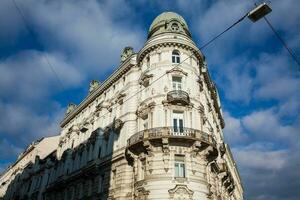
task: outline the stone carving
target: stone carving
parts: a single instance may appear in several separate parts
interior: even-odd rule
[[[148,71],[144,72],[141,76],[139,80],[139,84],[145,86],[143,87],[147,87],[149,84],[150,77],[151,79],[153,76],[153,74],[149,74],[146,72]]]
[[[115,102],[121,105],[122,103],[123,105],[123,101],[126,95],[125,93],[121,92],[117,95],[116,100]]]
[[[125,47],[121,55],[121,63],[125,61],[125,60],[133,54],[134,54],[133,48],[131,47]]]
[[[182,75],[187,76],[188,74],[188,73],[184,71],[184,70],[177,66],[173,68],[172,69],[167,71],[166,73],[169,74],[167,73],[171,73],[175,75]]]
[[[114,119],[112,126],[112,130],[117,133],[119,133],[124,123],[122,120],[118,119]]]
[[[150,112],[151,112],[151,111],[155,106],[156,105],[155,102],[152,102],[148,104],[141,104],[141,107],[140,105],[136,113],[137,115],[137,116],[141,117]]]
[[[76,110],[74,109],[78,106],[77,105],[73,103],[69,103],[67,107],[66,114],[67,115],[73,111],[74,110]]]
[[[141,188],[137,188],[134,195],[136,197],[133,199],[140,200],[146,200],[148,195],[149,195],[150,192],[143,187],[139,187]]]
[[[89,88],[89,93],[93,92],[94,90],[100,86],[100,81],[96,80],[92,80],[90,83]]]
[[[191,190],[185,185],[181,184],[177,184],[173,189],[168,190],[169,194],[171,199],[180,200],[192,200],[192,199],[194,192]]]

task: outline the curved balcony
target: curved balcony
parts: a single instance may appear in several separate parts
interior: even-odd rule
[[[184,127],[181,131],[175,131],[174,127],[156,127],[158,128],[154,128],[148,129],[138,132],[130,137],[127,142],[127,146],[130,147],[136,144],[146,140],[152,140],[164,138],[176,139],[187,140],[200,141],[206,143],[210,145],[216,146],[216,142],[214,138],[210,135],[202,131],[196,129],[188,128]]]
[[[174,90],[167,93],[167,100],[168,102],[177,104],[178,103],[184,105],[188,105],[190,103],[190,99],[188,93],[184,91],[180,90]]]

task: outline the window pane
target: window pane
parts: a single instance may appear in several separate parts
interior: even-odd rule
[[[181,77],[173,76],[172,79],[173,82],[177,82],[181,83],[181,79],[183,79]]]
[[[177,132],[178,130],[177,119],[173,119],[174,132]]]
[[[183,120],[181,119],[179,119],[179,127],[181,134],[183,131]]]
[[[179,177],[179,164],[177,163],[175,163],[175,177]]]
[[[181,163],[181,174],[182,176],[180,177],[185,177],[185,164]]]
[[[178,84],[178,90],[179,90],[183,89],[181,88],[181,84]]]
[[[176,83],[173,82],[173,90],[176,90]]]
[[[172,56],[172,63],[175,63],[175,56]]]

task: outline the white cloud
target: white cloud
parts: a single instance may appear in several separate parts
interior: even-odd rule
[[[274,150],[270,149],[270,144],[262,143],[253,143],[246,147],[234,148],[233,149],[234,154],[237,161],[240,165],[241,166],[238,167],[247,169],[272,170],[278,170],[283,168],[287,161],[287,157],[289,152],[288,150]]]
[[[16,146],[15,145],[10,143],[7,140],[3,139],[5,140],[0,140],[0,152],[1,152],[0,156],[0,160],[5,160],[13,158],[11,157],[16,157],[18,154],[22,152],[22,148],[20,148]],[[0,168],[0,173],[1,171],[1,166]]]
[[[24,51],[16,55],[10,57],[0,62],[0,96],[4,99],[9,99],[14,101],[19,100],[23,102],[27,100],[39,100],[50,97],[48,96],[62,90],[61,89],[59,82],[55,74],[56,72],[65,89],[72,87],[77,87],[82,81],[84,77],[75,67],[69,64],[62,55],[45,53],[40,52],[33,50],[27,50],[29,51]],[[48,65],[45,55],[51,64],[52,68]],[[55,70],[55,73],[51,70]]]
[[[1,45],[8,46],[15,44],[19,41],[15,39],[20,36],[20,35],[22,31],[25,31],[25,27],[22,21],[18,15],[18,13],[12,1],[0,1],[0,39]],[[9,19],[9,24],[8,22]]]
[[[11,140],[12,139],[18,141],[18,146],[22,148],[24,144],[32,143],[31,142],[45,136],[54,135],[58,135],[58,123],[62,116],[65,109],[60,108],[59,105],[56,105],[48,101],[48,109],[51,109],[51,113],[47,114],[43,113],[39,113],[36,111],[26,107],[26,105],[13,104],[5,103],[5,104],[0,102],[0,107],[1,115],[5,117],[0,117],[0,136]]]
[[[273,108],[268,110],[256,111],[244,117],[243,117],[242,121],[243,125],[247,131],[249,131],[255,138],[260,140],[277,141],[281,141],[282,144],[286,144],[292,142],[297,133],[293,126],[289,125],[285,125],[281,124],[279,117]]]
[[[225,127],[224,132],[224,136],[227,141],[228,141],[230,145],[237,145],[242,144],[248,141],[248,139],[244,132],[241,122],[241,119],[235,118],[230,115],[230,113],[226,112],[224,112],[224,117],[226,126]]]
[[[139,28],[135,23],[128,24],[125,20],[116,21],[112,19],[117,16],[126,18],[132,11],[128,9],[127,2],[123,1],[112,3],[100,3],[94,0],[82,1],[40,1],[32,0],[31,3],[26,5],[26,10],[31,18],[34,26],[39,33],[39,38],[43,41],[47,42],[48,47],[67,52],[71,60],[75,63],[87,74],[92,75],[96,72],[100,77],[102,73],[115,68],[111,65],[118,65],[120,60],[120,56],[122,49],[126,46],[132,46],[136,48],[141,46],[146,35]]]

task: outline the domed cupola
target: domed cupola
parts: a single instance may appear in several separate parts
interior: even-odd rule
[[[188,26],[186,22],[183,18],[183,17],[176,13],[172,12],[163,12],[163,13],[156,17],[152,23],[149,29],[148,35],[148,39],[156,35],[158,35],[164,33],[177,33],[186,35],[190,37],[191,37],[191,35],[189,31]]]

